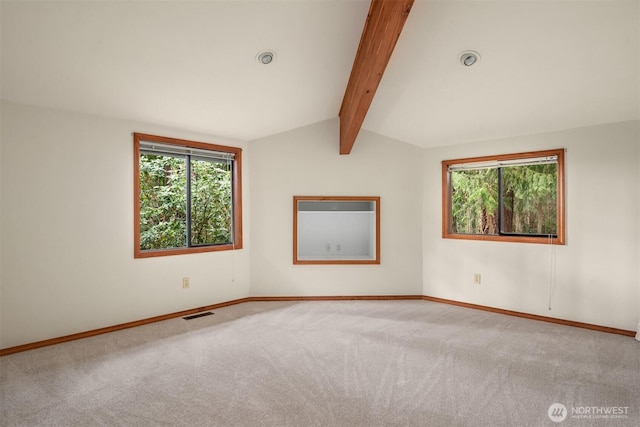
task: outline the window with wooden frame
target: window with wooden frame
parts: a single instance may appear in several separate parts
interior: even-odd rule
[[[504,241],[508,242],[565,244],[564,156],[565,149],[540,151],[450,160],[442,161],[442,238],[477,240]]]
[[[293,196],[293,264],[380,264],[380,197],[322,196]]]
[[[242,248],[241,166],[242,149],[238,148],[138,133],[134,133],[134,257],[139,258],[238,249]]]

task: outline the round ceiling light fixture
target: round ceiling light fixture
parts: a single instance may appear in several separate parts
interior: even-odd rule
[[[459,55],[459,59],[461,64],[466,67],[470,67],[476,64],[480,61],[480,55],[477,51],[468,50],[463,52]]]
[[[275,52],[274,51],[266,50],[268,51],[263,51],[257,54],[256,57],[257,60],[260,64],[267,65],[271,63],[275,60],[276,56]]]

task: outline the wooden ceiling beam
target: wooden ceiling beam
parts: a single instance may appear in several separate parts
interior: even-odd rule
[[[372,0],[371,4],[358,49],[339,113],[340,121],[340,154],[349,154],[353,146],[398,39],[415,0]]]

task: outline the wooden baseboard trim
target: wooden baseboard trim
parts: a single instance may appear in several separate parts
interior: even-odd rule
[[[441,303],[479,310],[519,317],[534,320],[541,321],[586,329],[615,334],[633,337],[635,337],[636,333],[635,331],[626,330],[574,321],[526,313],[496,308],[440,298],[427,296],[422,296],[423,300],[434,302]]]
[[[223,307],[242,303],[250,301],[249,297],[224,302],[167,314],[144,319],[120,324],[59,337],[16,346],[3,349],[0,349],[0,357],[3,356],[25,351],[67,342],[135,327],[157,322],[190,315]]]
[[[256,296],[247,298],[248,301],[260,302],[273,301],[342,301],[365,300],[423,300],[423,295],[371,295],[369,296]]]
[[[99,335],[175,318],[182,317],[206,311],[213,310],[228,306],[249,302],[292,301],[344,301],[367,300],[423,300],[459,306],[474,309],[509,315],[518,317],[583,328],[598,331],[634,337],[636,332],[632,331],[542,316],[456,301],[421,295],[371,295],[369,296],[258,296],[242,298],[191,309],[120,324],[45,340],[2,349],[0,349],[0,357],[21,352]]]

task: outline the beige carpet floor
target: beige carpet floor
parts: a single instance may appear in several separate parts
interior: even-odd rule
[[[424,301],[336,301],[328,302],[251,302],[216,310],[214,315],[191,320],[175,319],[0,358],[0,425],[5,426],[470,426],[640,426],[640,342],[631,338]]]

